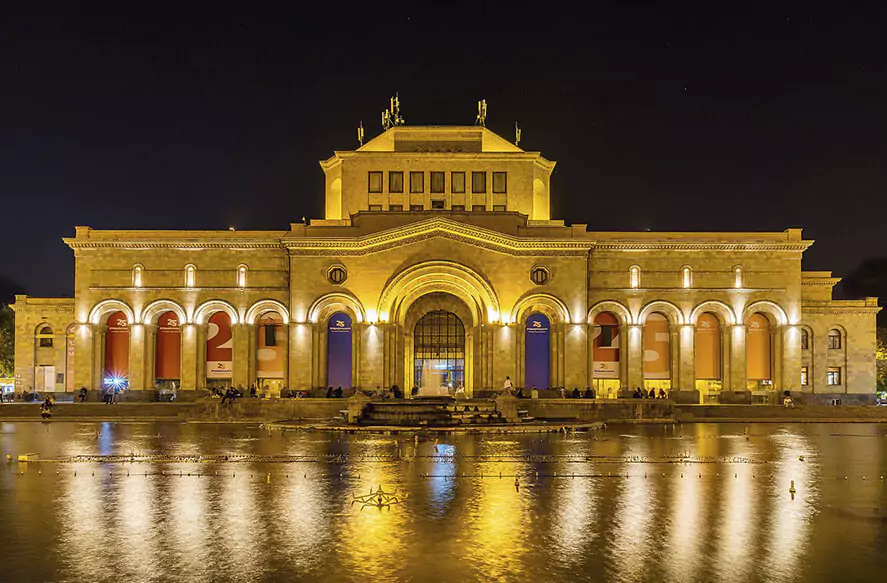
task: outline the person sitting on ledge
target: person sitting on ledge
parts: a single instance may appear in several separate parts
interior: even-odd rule
[[[636,387],[633,394],[633,398],[638,399],[644,398],[643,397],[643,393],[640,387]]]
[[[572,392],[572,398],[576,399],[581,398],[581,395],[579,390],[578,387],[574,387],[573,391]]]
[[[391,390],[392,396],[394,399],[398,399],[402,398],[402,396],[399,388],[396,384],[392,386]]]
[[[659,398],[662,399],[666,399],[667,397],[666,393],[663,388],[660,388],[659,391]]]
[[[523,391],[523,387],[519,387],[515,395],[516,397],[520,399],[524,398]]]
[[[82,403],[86,401],[87,396],[88,392],[86,388],[85,387],[81,387],[79,391],[79,402]]]
[[[343,390],[341,386],[340,386],[335,389],[334,393],[334,397],[337,398],[342,398],[343,396]]]
[[[333,392],[334,390],[332,386],[329,386],[326,392],[325,398],[333,398]]]
[[[418,393],[419,391],[418,387],[414,386],[411,390],[411,396],[415,397]]]
[[[590,387],[587,387],[584,393],[584,398],[591,399],[595,398],[594,397],[594,393]]]
[[[531,390],[531,399],[538,399],[539,397],[539,393],[537,388],[534,384]]]

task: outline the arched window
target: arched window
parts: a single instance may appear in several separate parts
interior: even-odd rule
[[[135,287],[142,287],[142,280],[144,268],[141,264],[135,264],[132,269],[132,285]]]
[[[809,334],[807,330],[802,328],[801,331],[801,350],[809,350]]]
[[[640,286],[640,275],[641,271],[639,266],[635,265],[632,265],[629,270],[630,276],[630,287],[635,289]]]
[[[840,331],[836,329],[831,329],[828,334],[828,349],[842,349],[842,336]]]
[[[49,326],[43,326],[38,332],[37,336],[39,347],[44,348],[49,348],[53,347],[53,329]]]
[[[733,267],[734,279],[734,287],[738,289],[743,287],[743,275],[741,266],[738,265]]]
[[[237,282],[237,286],[242,288],[246,287],[247,283],[247,277],[248,267],[244,264],[240,264],[237,268],[236,276]]]
[[[185,265],[185,287],[194,287],[196,282],[196,266],[192,264]]]
[[[690,288],[692,285],[692,270],[690,266],[684,266],[681,268],[682,284],[682,288]]]
[[[771,344],[771,323],[763,313],[755,313],[748,319],[748,329],[746,345],[747,359],[747,370],[748,388],[755,390],[760,390],[768,388],[772,385],[771,366],[772,359]]]

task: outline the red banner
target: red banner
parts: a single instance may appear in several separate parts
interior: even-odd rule
[[[181,331],[179,317],[173,312],[169,311],[162,314],[158,320],[156,339],[155,366],[155,377],[159,380],[175,380],[180,378]]]

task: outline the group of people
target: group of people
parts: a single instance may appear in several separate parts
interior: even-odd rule
[[[635,389],[633,393],[632,398],[641,399],[647,398],[648,399],[667,399],[667,394],[663,388],[659,388],[658,394],[656,388],[651,388],[648,393],[645,389],[638,386]]]
[[[120,388],[118,387],[110,387],[105,391],[103,396],[103,400],[105,404],[119,404]]]

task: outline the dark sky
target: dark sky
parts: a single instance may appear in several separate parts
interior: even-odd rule
[[[355,128],[362,119],[369,137],[379,134],[379,115],[393,91],[399,91],[407,124],[472,124],[478,98],[488,99],[488,126],[511,140],[516,119],[523,128],[522,146],[559,162],[553,179],[553,216],[601,230],[779,230],[798,226],[818,242],[805,256],[805,269],[831,269],[844,276],[868,257],[887,256],[884,228],[887,202],[887,8],[831,2],[825,10],[803,2],[794,7],[768,2],[665,3],[669,9],[593,4],[446,2],[427,8],[393,2],[352,10],[342,3],[324,3],[317,11],[266,12],[250,1],[236,9],[186,9],[150,2],[141,13],[128,2],[93,12],[77,7],[66,12],[50,4],[19,2],[4,7],[0,19],[0,212],[0,275],[35,295],[71,295],[74,255],[59,239],[73,234],[73,227],[162,229],[286,229],[290,220],[322,217],[323,175],[316,161],[356,145]]]

